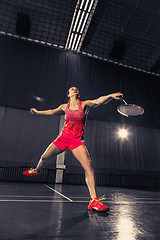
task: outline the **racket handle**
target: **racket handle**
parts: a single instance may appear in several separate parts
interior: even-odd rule
[[[127,104],[127,103],[123,98],[122,100],[125,104],[126,106]]]
[[[125,104],[126,106],[127,104],[127,102],[123,99],[124,98],[120,96],[119,99],[120,100],[124,102]]]

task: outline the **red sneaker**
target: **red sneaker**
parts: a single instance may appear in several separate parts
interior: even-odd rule
[[[94,200],[90,200],[90,202],[88,206],[88,209],[91,210],[95,210],[100,212],[104,212],[109,211],[109,208],[100,202],[103,200],[105,200],[104,196],[103,196],[100,198],[96,197]]]
[[[40,171],[41,172],[36,172],[35,169],[31,169],[29,170],[28,170],[22,173],[25,175],[28,176],[34,175],[39,176],[43,173]]]

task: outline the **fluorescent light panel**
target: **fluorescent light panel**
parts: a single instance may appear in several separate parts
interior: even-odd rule
[[[87,20],[89,16],[89,12],[91,11],[92,6],[94,2],[94,0],[86,0],[86,3],[85,2],[85,0],[82,0],[78,12],[75,16],[74,24],[73,24],[70,37],[68,44],[68,49],[76,50],[77,48],[81,37],[86,24]],[[84,2],[85,4],[84,9],[83,8]],[[88,8],[88,11],[85,10]],[[76,41],[77,39],[77,43]]]
[[[80,7],[81,10],[84,2],[84,0],[82,0]]]
[[[89,13],[87,13],[84,21],[80,32],[82,34],[86,21],[88,17]]]
[[[85,11],[86,11],[89,1],[90,0],[87,0],[84,10]]]
[[[89,7],[88,11],[89,13],[93,4],[94,0],[92,0]]]
[[[85,13],[84,11],[81,16],[81,18],[78,25],[77,30],[76,32],[80,32],[79,31],[83,17]]]
[[[81,35],[79,35],[76,45],[74,50],[77,50],[78,45],[81,37]]]
[[[81,12],[81,10],[79,10],[78,13],[74,26],[73,31],[75,31],[75,27],[76,28],[79,17],[79,16]]]
[[[71,37],[69,43],[68,49],[69,48],[70,50],[70,48],[74,34],[73,32],[71,35]]]
[[[71,47],[72,51],[74,48],[75,42],[78,35],[76,34],[75,34],[72,46]]]

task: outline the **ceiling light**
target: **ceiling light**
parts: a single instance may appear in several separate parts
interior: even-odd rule
[[[78,13],[74,26],[73,31],[75,31],[75,27],[76,28],[79,17],[79,16],[81,12],[79,9]]]
[[[87,0],[84,10],[85,11],[86,11],[88,4],[89,0]]]
[[[72,41],[74,34],[72,33],[69,44],[68,48],[72,47],[71,46]]]
[[[87,19],[89,14],[90,13],[87,13],[84,21],[81,29],[80,33],[82,33]]]
[[[77,34],[75,34],[75,35],[71,49],[73,50],[77,36]]]
[[[85,13],[84,11],[81,16],[81,18],[78,25],[76,33],[77,32],[79,32],[79,28],[80,28],[83,17]]]
[[[73,17],[67,40],[65,48],[68,49],[70,49],[74,51],[80,51],[80,49],[90,23],[94,12],[98,2],[98,0],[78,0],[77,3]],[[83,5],[85,4],[85,6]],[[83,7],[84,6],[84,9]]]
[[[81,35],[79,35],[75,48],[76,51],[81,37]]]
[[[80,8],[81,10],[84,2],[84,1],[85,0],[82,0]]]
[[[92,5],[94,0],[92,0],[89,7],[88,12],[90,12]]]

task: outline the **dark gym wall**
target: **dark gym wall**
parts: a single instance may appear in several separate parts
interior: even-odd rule
[[[30,115],[29,111],[12,108],[0,106],[0,167],[23,167],[28,166],[26,167],[36,166],[37,163],[41,155],[45,150],[48,145],[53,141],[53,139],[57,137],[59,130],[59,116],[42,116]],[[47,167],[52,168],[50,169],[55,169],[56,157],[52,157],[53,162],[51,160]]]
[[[124,121],[131,124],[144,126],[154,128],[160,128],[160,123],[159,119],[160,115],[160,111],[158,105],[160,101],[159,86],[159,78],[154,76],[115,65],[106,62],[75,54],[53,49],[23,41],[14,39],[1,37],[0,40],[0,71],[1,75],[0,80],[0,105],[24,109],[28,109],[34,106],[40,109],[54,108],[65,102],[66,102],[66,92],[70,86],[77,86],[80,90],[82,100],[87,99],[93,99],[106,94],[118,91],[123,91],[125,100],[129,103],[135,103],[145,108],[145,113],[143,116],[136,118],[124,118],[117,113],[116,108],[121,102],[119,101],[111,101],[108,105],[91,110],[89,118],[93,119],[116,122]],[[45,100],[43,102],[39,102],[32,96],[39,96]]]

